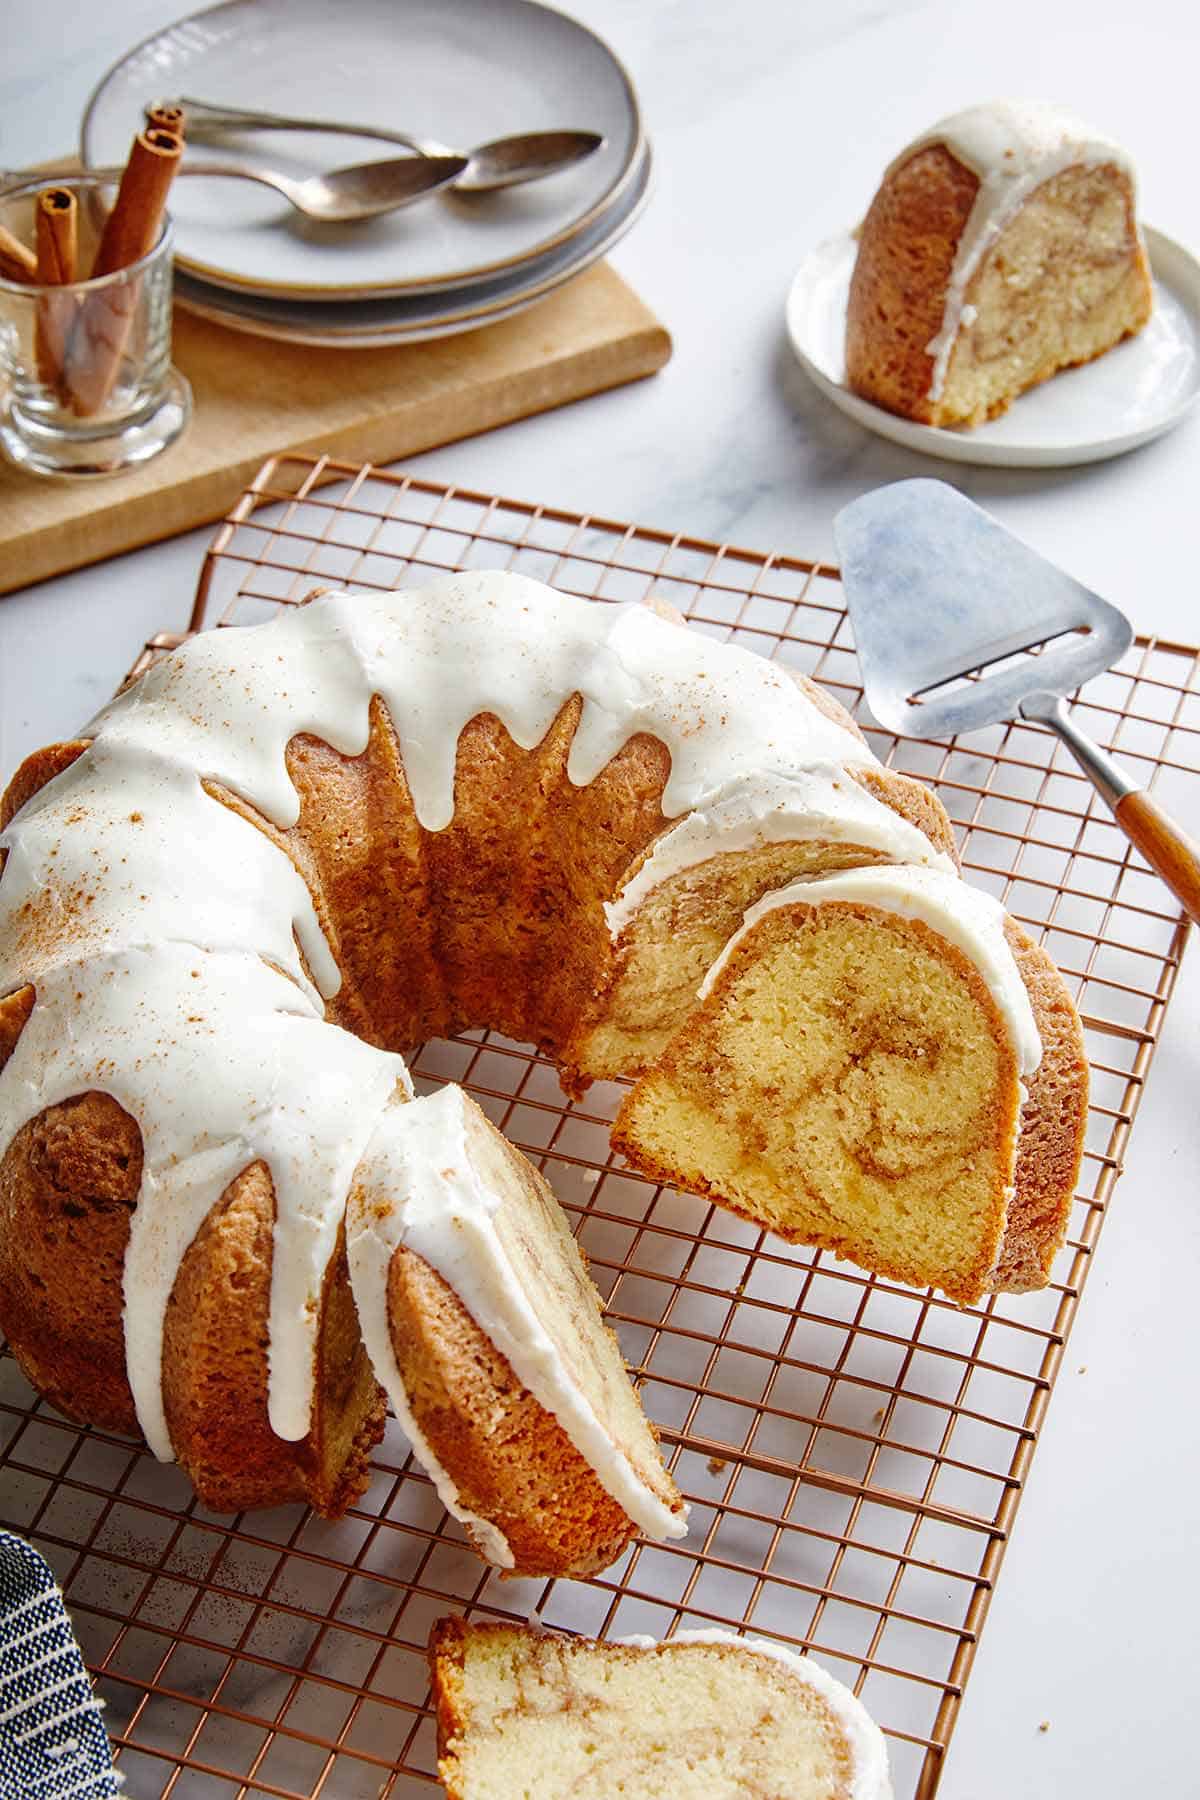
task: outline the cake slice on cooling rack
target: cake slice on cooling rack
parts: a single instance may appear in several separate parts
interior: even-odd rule
[[[718,1631],[683,1633],[661,1644],[644,1637],[617,1644],[566,1638],[526,1627],[497,1624],[474,1625],[450,1617],[435,1625],[429,1649],[438,1722],[439,1773],[452,1800],[511,1800],[527,1794],[541,1800],[600,1800],[720,1800],[787,1794],[790,1800],[892,1800],[884,1737],[855,1696],[817,1664],[774,1644]]]
[[[707,976],[697,1012],[623,1104],[612,1138],[634,1166],[662,1181],[705,1193],[793,1241],[828,1249],[901,1282],[935,1285],[964,1305],[990,1291],[1042,1288],[1065,1234],[1082,1150],[1088,1083],[1080,1023],[1060,973],[993,898],[943,870],[894,865],[843,872],[789,885],[758,901]]]
[[[400,1421],[445,1504],[489,1562],[525,1574],[592,1574],[616,1559],[640,1529],[656,1538],[684,1536],[687,1511],[663,1460],[566,1218],[542,1174],[497,1130],[463,1089],[453,1084],[385,1114],[368,1180],[355,1179],[345,1214],[349,1267],[365,1349]]]

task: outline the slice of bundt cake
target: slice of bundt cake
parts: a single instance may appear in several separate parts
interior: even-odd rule
[[[439,1771],[450,1800],[568,1800],[614,1800],[750,1800],[767,1796],[790,1800],[892,1800],[884,1737],[855,1696],[817,1664],[774,1643],[718,1631],[683,1633],[659,1644],[645,1637],[616,1643],[564,1638],[527,1627],[469,1623],[455,1618],[439,1620],[431,1637],[430,1656],[438,1723]]]
[[[987,1289],[1043,1286],[1065,1229],[1082,1147],[1088,1080],[1078,1019],[1058,971],[991,898],[943,871],[892,866],[841,873],[793,884],[757,903],[706,979],[702,1006],[622,1106],[612,1137],[634,1168],[711,1197],[792,1240],[828,1249],[905,1283],[937,1285],[956,1301],[973,1302]]]
[[[424,1100],[388,1110],[367,1150],[348,1201],[346,1224],[351,1282],[366,1350],[399,1419],[449,1511],[461,1520],[487,1560],[526,1575],[591,1572],[612,1562],[639,1528],[656,1538],[684,1535],[686,1511],[663,1464],[574,1238],[547,1183],[459,1087],[450,1085]]]
[[[934,426],[975,425],[1004,412],[1015,397],[1063,368],[1089,361],[1147,324],[1153,303],[1148,263],[1137,220],[1134,171],[1120,146],[1056,107],[999,101],[969,109],[940,122],[907,147],[887,169],[861,229],[847,307],[846,378],[851,388],[888,410]]]

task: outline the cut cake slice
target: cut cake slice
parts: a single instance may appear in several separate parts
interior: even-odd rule
[[[940,870],[899,866],[867,868],[793,884],[757,903],[706,978],[698,1012],[625,1101],[612,1140],[636,1169],[665,1182],[708,1196],[791,1240],[834,1251],[874,1271],[914,1285],[933,1284],[964,1305],[992,1287],[1044,1287],[1065,1230],[1082,1148],[1088,1082],[1079,1023],[1061,975],[991,897]]]
[[[617,1644],[565,1638],[524,1626],[473,1625],[452,1617],[436,1624],[429,1649],[438,1721],[439,1773],[452,1800],[678,1800],[892,1800],[884,1737],[855,1696],[817,1664],[773,1643],[718,1631],[682,1633],[662,1644],[644,1637]]]

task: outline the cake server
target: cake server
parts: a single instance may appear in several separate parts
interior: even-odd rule
[[[834,520],[835,542],[868,705],[879,725],[900,735],[943,738],[1019,717],[1045,725],[1063,740],[1146,862],[1159,874],[1191,919],[1200,923],[1200,849],[1072,718],[1064,696],[1117,662],[1133,641],[1133,631],[1123,613],[1035,552],[953,487],[933,479],[912,479],[874,490],[843,508]]]

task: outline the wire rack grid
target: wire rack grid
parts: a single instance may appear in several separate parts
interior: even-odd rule
[[[897,1800],[930,1800],[1184,948],[1187,926],[1049,734],[1017,722],[952,743],[897,740],[862,721],[875,750],[894,767],[932,781],[955,821],[967,877],[997,895],[1059,962],[1083,1016],[1094,1078],[1085,1159],[1067,1242],[1043,1294],[996,1297],[967,1310],[777,1240],[697,1199],[653,1186],[613,1161],[607,1136],[621,1088],[602,1083],[568,1106],[546,1059],[486,1031],[424,1046],[414,1065],[418,1088],[458,1079],[549,1177],[578,1234],[692,1515],[683,1543],[635,1545],[612,1571],[586,1582],[504,1581],[478,1562],[391,1421],[366,1495],[339,1523],[294,1507],[230,1518],[205,1512],[181,1475],[126,1439],[69,1425],[35,1397],[7,1352],[0,1359],[0,1517],[41,1547],[58,1572],[134,1796],[421,1797],[436,1784],[424,1649],[432,1621],[446,1612],[523,1619],[604,1636],[724,1624],[809,1650],[859,1693],[888,1735]],[[201,577],[191,629],[255,622],[329,584],[391,590],[458,568],[506,567],[602,602],[664,597],[701,629],[813,674],[855,712],[863,700],[835,569],[325,460],[291,456],[270,461],[218,530]],[[1117,669],[1091,683],[1076,711],[1168,804],[1200,771],[1200,651],[1140,638]],[[180,639],[165,634],[146,647],[138,669]]]

